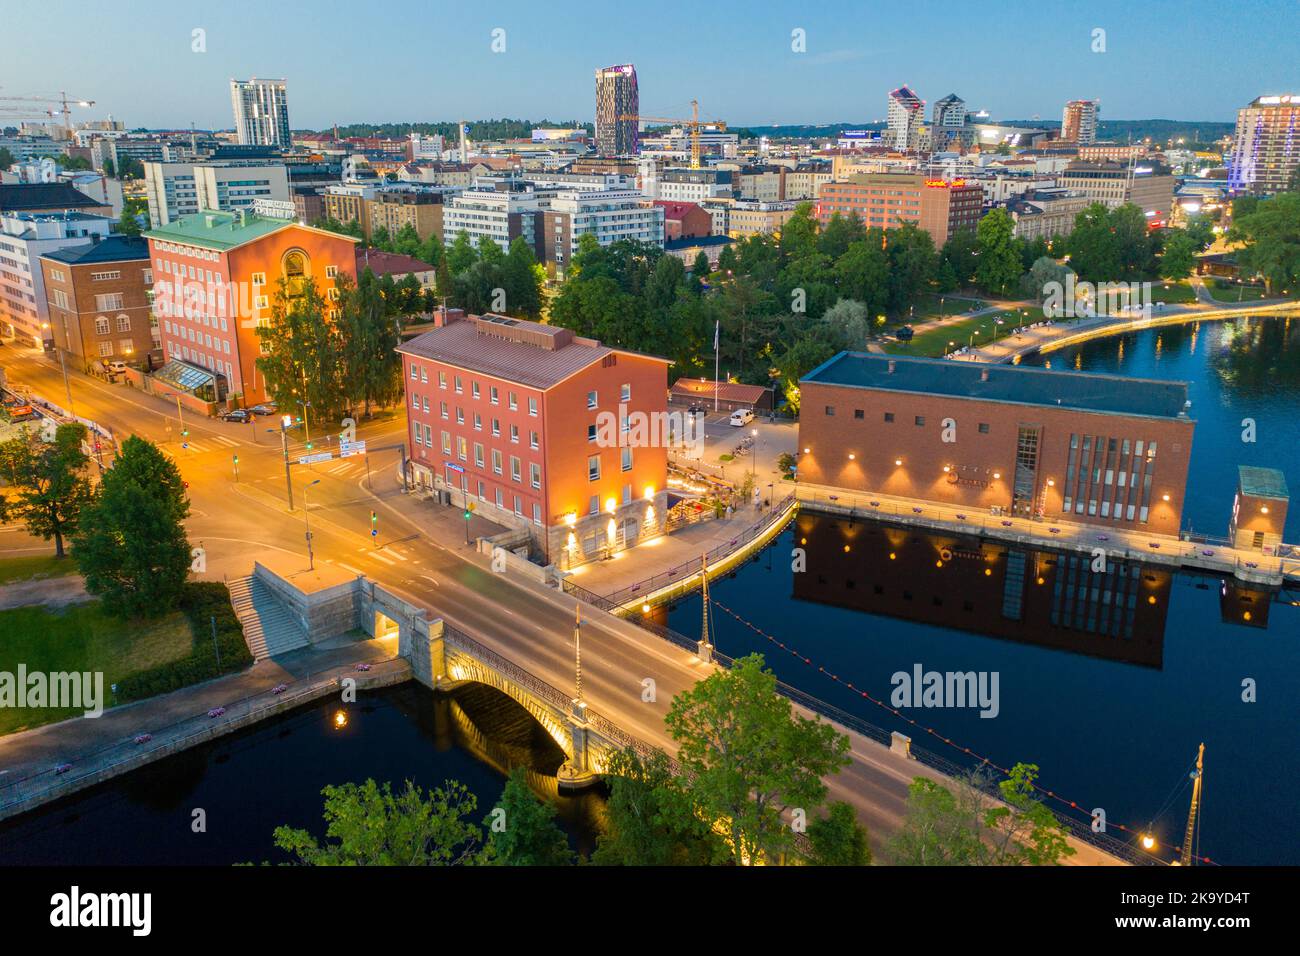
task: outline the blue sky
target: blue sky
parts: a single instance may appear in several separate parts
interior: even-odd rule
[[[101,118],[109,113],[133,126],[230,127],[229,77],[255,75],[288,77],[291,122],[297,128],[322,128],[332,123],[472,119],[500,116],[590,120],[594,113],[593,72],[598,66],[631,61],[638,68],[642,113],[688,115],[690,99],[699,98],[703,115],[742,125],[868,121],[883,118],[887,91],[907,82],[929,103],[952,91],[998,118],[1060,118],[1061,104],[1069,98],[1100,98],[1103,118],[1234,119],[1236,109],[1263,92],[1300,92],[1300,3],[1295,0],[1073,0],[989,0],[985,2],[846,0],[658,0],[652,3],[441,2],[337,0],[135,0],[110,3],[0,0],[6,37],[0,65],[0,97],[60,90],[97,101],[77,117]],[[206,30],[206,53],[191,52],[193,29]],[[798,28],[806,33],[806,53],[791,52],[791,35]],[[1105,30],[1105,53],[1091,52],[1095,28]],[[492,30],[504,29],[505,52],[492,52]]]

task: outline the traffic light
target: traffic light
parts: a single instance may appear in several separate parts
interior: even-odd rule
[[[471,502],[466,505],[464,513],[464,518],[468,521],[472,516],[474,509],[474,504]]]
[[[313,443],[309,441],[305,443],[305,447],[309,452],[313,447]]]
[[[377,511],[372,510],[370,514],[371,527],[373,528],[377,527]]]

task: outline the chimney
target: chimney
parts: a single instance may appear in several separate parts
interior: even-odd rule
[[[990,369],[986,368],[981,369],[980,380],[981,382],[985,382],[989,381],[989,370]]]

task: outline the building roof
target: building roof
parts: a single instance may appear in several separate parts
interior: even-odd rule
[[[73,265],[86,265],[100,263],[150,259],[147,241],[140,237],[112,235],[100,241],[69,247],[46,253],[40,257]]]
[[[1239,469],[1239,482],[1242,493],[1255,497],[1289,500],[1289,495],[1284,474],[1279,470],[1270,468],[1241,465]]]
[[[680,201],[654,200],[653,205],[664,208],[665,220],[679,220],[693,211],[704,212],[703,208],[695,203]]]
[[[92,198],[64,181],[59,183],[0,184],[0,211],[9,212],[55,209],[73,209],[91,207],[102,207],[109,204]]]
[[[428,359],[538,389],[550,388],[579,371],[613,353],[636,354],[610,348],[594,340],[575,337],[569,329],[489,314],[451,323],[420,335],[398,347],[396,351],[419,358]],[[643,356],[667,364],[670,360]]]
[[[1188,384],[1097,373],[1086,373],[935,359],[901,357],[844,351],[805,376],[800,383],[816,383],[1026,405],[1055,406],[1090,412],[1175,419],[1185,412]]]
[[[665,242],[664,247],[666,251],[676,251],[695,248],[702,248],[732,244],[735,240],[727,236],[716,236],[712,235],[700,237],[684,237],[680,239],[669,240]]]
[[[356,250],[356,266],[359,273],[368,267],[376,276],[391,275],[403,276],[410,273],[430,272],[435,270],[435,266],[412,257],[358,246]]]
[[[323,232],[290,220],[260,216],[251,212],[245,214],[207,210],[175,219],[167,225],[152,229],[144,234],[145,238],[198,246],[219,251],[227,251],[285,228],[294,227]],[[341,240],[356,243],[356,239],[335,233],[327,233]]]
[[[718,398],[722,401],[755,403],[764,393],[772,389],[763,386],[729,382],[715,382],[711,380],[704,380],[685,378],[679,378],[673,385],[671,391],[677,396],[689,396],[693,398],[712,399],[716,388]]]

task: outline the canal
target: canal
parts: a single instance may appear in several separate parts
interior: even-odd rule
[[[767,551],[712,587],[712,597],[747,623],[716,609],[714,619],[718,649],[731,656],[761,651],[780,678],[882,727],[911,735],[916,745],[968,766],[973,759],[939,739],[944,736],[1005,768],[1021,760],[1040,765],[1041,784],[1088,810],[1103,808],[1110,822],[1154,830],[1163,848],[1181,845],[1190,795],[1188,773],[1200,742],[1207,744],[1200,854],[1223,863],[1300,864],[1300,746],[1300,606],[1300,595],[1239,588],[1218,578],[1171,572],[1166,568],[1112,562],[1103,574],[1093,573],[1081,556],[804,513]],[[1195,432],[1185,525],[1213,534],[1226,534],[1239,462],[1281,468],[1295,481],[1300,468],[1300,321],[1266,319],[1157,329],[1093,342],[1037,358],[1040,364],[1189,381]],[[888,703],[896,672],[911,674],[918,664],[927,672],[997,672],[1000,698],[997,716],[981,717],[976,709],[908,708],[914,726],[822,674],[822,669]],[[669,612],[668,624],[691,636],[700,632],[699,594]],[[1258,442],[1241,442],[1242,418],[1254,418]],[[806,571],[791,570],[796,546],[807,555]],[[1299,540],[1300,519],[1291,511],[1287,538]],[[1256,701],[1243,702],[1243,682],[1254,681]]]
[[[481,824],[499,798],[510,768],[525,767],[531,789],[557,807],[557,820],[575,849],[587,855],[594,847],[604,801],[597,792],[559,797],[554,780],[564,754],[529,714],[508,697],[483,685],[467,685],[451,693],[436,693],[412,681],[393,688],[364,692],[356,704],[342,705],[328,698],[163,760],[0,825],[0,865],[93,865],[97,864],[214,865],[289,861],[273,844],[272,833],[280,825],[304,828],[324,838],[322,787],[372,778],[400,790],[408,779],[427,790],[450,779],[465,785],[478,799],[472,822]],[[206,833],[191,832],[195,809],[205,810]]]

